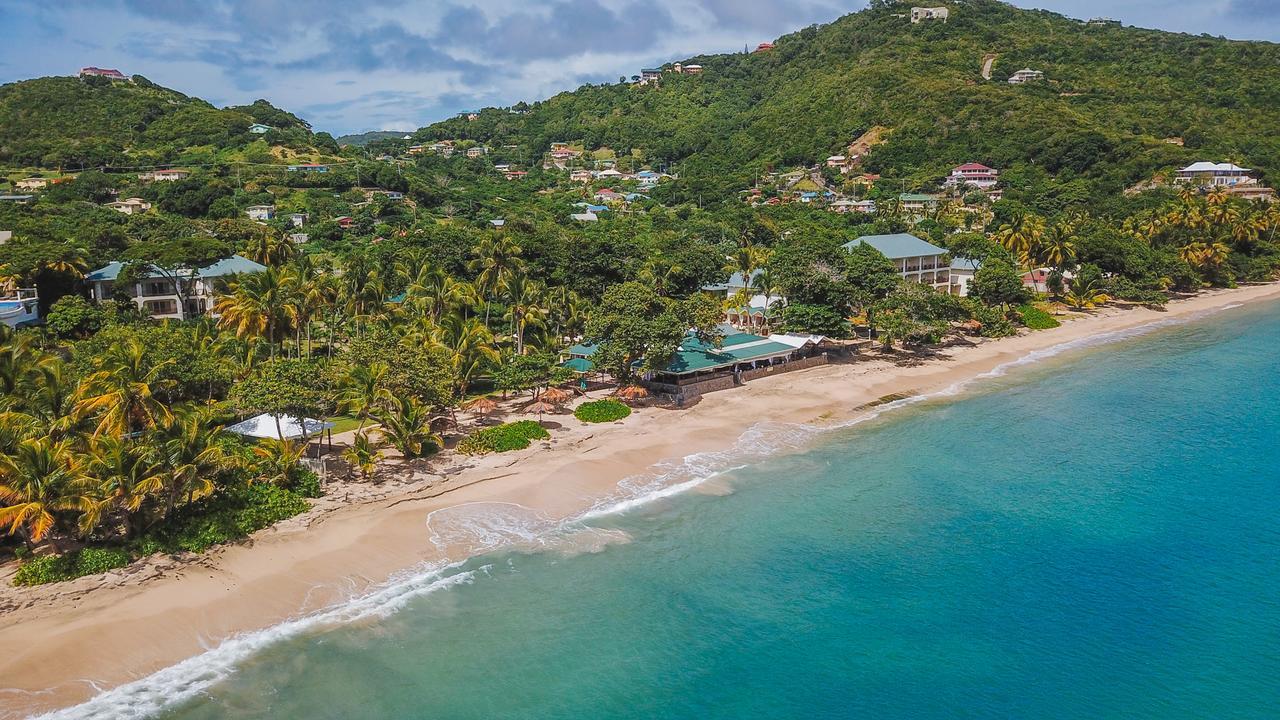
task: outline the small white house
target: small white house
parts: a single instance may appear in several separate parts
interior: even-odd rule
[[[258,221],[268,221],[273,219],[275,215],[275,206],[271,205],[256,205],[246,208],[245,212],[250,219]]]
[[[977,270],[981,268],[981,263],[975,260],[953,258],[950,267],[950,294],[962,297],[968,297],[969,289]]]
[[[1029,68],[1025,68],[1014,73],[1008,80],[1008,84],[1025,84],[1035,82],[1043,81],[1045,77],[1044,71],[1034,70]]]
[[[48,186],[50,181],[48,178],[36,177],[31,177],[16,181],[15,188],[22,190],[41,190]]]
[[[109,203],[105,206],[127,215],[139,214],[148,211],[153,206],[142,198],[133,197],[122,200]]]
[[[303,226],[308,221],[308,215],[305,213],[293,213],[289,215],[289,220],[292,227],[299,228]]]
[[[255,123],[250,126],[248,131],[252,134],[265,134],[274,128],[267,125],[259,123]]]

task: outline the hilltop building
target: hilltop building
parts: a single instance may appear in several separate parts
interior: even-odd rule
[[[262,222],[274,219],[275,215],[275,205],[256,205],[246,208],[246,214],[250,219]]]
[[[954,168],[944,182],[944,187],[957,187],[972,186],[984,190],[994,187],[998,182],[998,171],[994,169],[978,163],[968,163]]]
[[[940,20],[947,23],[949,17],[949,9],[946,7],[913,7],[911,10],[911,23],[916,24],[925,21]]]
[[[101,77],[113,80],[127,81],[129,78],[117,69],[108,69],[89,66],[81,69],[78,75],[80,78],[91,77]]]
[[[273,129],[271,126],[259,123],[250,124],[248,131],[252,134],[264,134]]]

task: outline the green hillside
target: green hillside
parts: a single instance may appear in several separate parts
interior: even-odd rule
[[[113,81],[103,78],[45,77],[0,86],[0,164],[12,167],[37,167],[70,169],[108,165],[142,165],[172,162],[198,163],[249,154],[259,161],[294,153],[314,153],[317,147],[336,152],[336,146],[327,134],[312,134],[306,122],[261,100],[251,105],[219,109],[204,101],[154,84],[140,75],[129,81]],[[274,128],[262,136],[248,132],[255,121]]]
[[[665,74],[658,86],[615,84],[585,87],[534,104],[523,114],[489,108],[473,121],[455,118],[420,130],[418,138],[470,138],[496,143],[526,143],[543,150],[553,141],[577,141],[622,151],[638,147],[656,163],[677,163],[689,192],[743,188],[761,169],[817,163],[875,125],[890,127],[892,134],[866,161],[866,168],[917,187],[939,178],[950,166],[971,160],[1042,176],[1045,193],[1107,197],[1161,169],[1198,159],[1233,160],[1274,176],[1280,169],[1280,45],[1090,24],[1049,12],[1021,10],[995,0],[951,0],[949,22],[909,23],[909,4],[873,2],[871,9],[779,38],[772,52],[702,56],[688,59],[706,68],[701,76]],[[1005,79],[1024,66],[1046,72],[1045,83],[1014,86]],[[982,58],[988,53],[997,54],[991,81],[981,78]],[[1181,137],[1186,147],[1164,141]]]
[[[397,131],[381,130],[379,131],[370,131],[358,134],[351,134],[339,136],[336,140],[342,146],[349,146],[362,147],[376,141],[399,139],[410,133],[403,131]]]

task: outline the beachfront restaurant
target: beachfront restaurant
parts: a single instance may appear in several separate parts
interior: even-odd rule
[[[723,338],[718,346],[706,342],[692,332],[687,336],[664,369],[653,373],[646,380],[653,390],[680,396],[727,388],[743,383],[744,373],[786,363],[797,355],[796,346],[722,325]]]

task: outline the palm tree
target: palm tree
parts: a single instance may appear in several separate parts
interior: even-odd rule
[[[113,347],[95,363],[96,370],[81,382],[73,412],[78,419],[97,414],[98,422],[94,434],[126,435],[144,429],[151,429],[170,420],[173,415],[166,405],[156,398],[156,393],[165,391],[174,385],[174,380],[163,378],[162,373],[172,363],[172,359],[153,364],[141,344],[131,337],[124,344]]]
[[[247,241],[244,250],[246,256],[258,263],[269,266],[281,266],[298,256],[298,248],[288,237],[278,233],[265,231],[256,234]]]
[[[269,438],[263,440],[253,448],[253,454],[258,459],[257,470],[261,477],[267,481],[279,485],[288,485],[295,479],[307,446],[303,443],[287,439]]]
[[[1100,278],[1082,273],[1072,280],[1063,298],[1069,305],[1077,309],[1093,308],[1097,305],[1107,302],[1109,298],[1103,291]]]
[[[440,343],[451,351],[458,376],[459,386],[459,396],[464,396],[471,381],[486,367],[498,364],[501,358],[499,352],[494,346],[494,338],[488,328],[477,318],[465,318],[456,312],[445,317],[440,325]]]
[[[78,512],[81,532],[88,532],[98,520],[98,503],[93,491],[93,485],[69,440],[55,441],[47,437],[27,438],[19,443],[12,454],[0,455],[0,526],[6,526],[8,534],[21,533],[28,545],[42,540],[54,526],[60,513]]]
[[[673,287],[673,280],[683,272],[684,268],[673,258],[659,253],[651,257],[640,270],[638,274],[638,280],[651,286],[659,296],[669,296],[677,289]]]
[[[1060,270],[1075,258],[1074,227],[1064,222],[1054,224],[1043,237],[1041,248],[1042,256],[1045,262],[1054,268]]]
[[[170,515],[180,498],[188,503],[212,493],[216,487],[215,480],[218,474],[239,466],[238,460],[225,449],[223,427],[212,422],[211,411],[203,409],[190,409],[178,413],[171,422],[165,424],[150,440],[157,445],[160,463],[164,471],[165,499],[165,518]]]
[[[228,284],[227,293],[220,296],[215,303],[213,312],[218,313],[220,326],[233,331],[240,338],[264,338],[270,345],[271,358],[275,356],[276,345],[288,321],[284,309],[288,293],[284,273],[278,268],[269,267],[264,271],[237,277]]]
[[[98,482],[100,494],[109,509],[119,510],[124,516],[126,538],[131,537],[142,528],[138,522],[142,516],[140,511],[148,498],[159,494],[165,488],[165,477],[163,469],[157,461],[155,446],[135,443],[125,439],[109,436],[90,439],[87,456],[87,472]]]
[[[342,456],[354,469],[358,470],[363,480],[367,480],[376,468],[379,453],[373,446],[367,434],[363,432],[357,432],[353,439],[352,444],[343,451]]]
[[[1002,226],[995,236],[995,240],[1020,259],[1019,261],[1028,266],[1034,264],[1036,254],[1039,250],[1045,230],[1045,222],[1043,218],[1027,213],[1020,213],[1011,218],[1010,222]]]
[[[442,439],[431,431],[429,408],[412,397],[399,398],[393,406],[381,415],[379,432],[407,459],[418,457],[427,452],[429,445],[438,448],[443,447]]]
[[[515,348],[518,355],[525,355],[525,330],[529,325],[541,325],[547,313],[545,306],[545,290],[540,284],[532,280],[524,272],[511,274],[503,284],[508,306],[508,311],[505,316],[510,322],[515,342]]]
[[[474,257],[468,264],[468,269],[476,274],[475,285],[485,298],[486,308],[484,321],[487,328],[489,321],[490,307],[494,297],[510,275],[524,270],[524,262],[521,258],[522,249],[515,241],[505,235],[484,237],[472,250]]]
[[[353,414],[361,420],[356,433],[361,433],[368,419],[395,403],[395,396],[385,385],[389,370],[388,364],[376,362],[368,366],[360,365],[352,367],[343,380],[338,402],[339,411]]]

